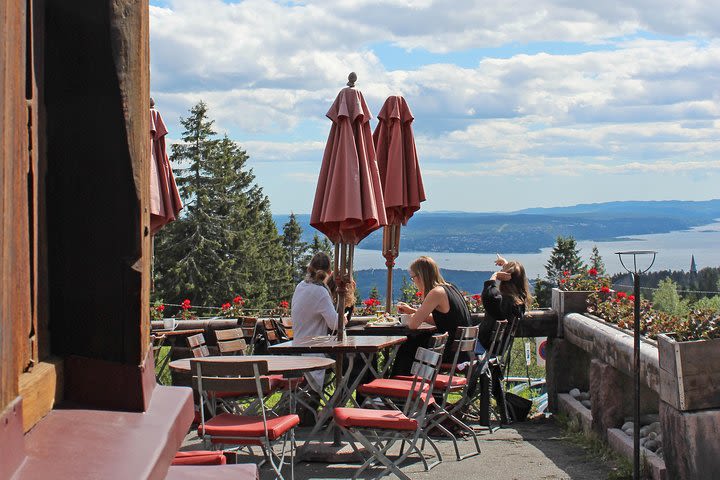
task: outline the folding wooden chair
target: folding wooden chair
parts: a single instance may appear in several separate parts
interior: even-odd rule
[[[244,338],[244,333],[242,327],[232,328],[233,329],[216,330],[215,333],[219,350],[221,355],[232,354],[238,354],[245,355],[247,348],[247,343]]]
[[[199,333],[194,335],[187,337],[187,342],[193,354],[194,358],[206,357],[210,356],[208,348],[206,344],[204,336],[202,333]]]
[[[426,469],[431,469],[418,444],[423,432],[428,407],[434,400],[432,393],[433,383],[437,375],[442,355],[424,348],[418,348],[412,368],[413,378],[402,411],[394,409],[334,408],[334,420],[339,429],[364,446],[369,457],[351,478],[356,479],[367,468],[377,462],[387,467],[375,478],[379,478],[391,472],[400,478],[406,480],[411,479],[398,467],[413,451],[418,453]],[[408,449],[393,462],[387,455],[387,451],[398,441],[408,442]],[[430,442],[440,460],[440,453],[436,446]]]
[[[258,319],[254,317],[242,317],[239,323],[243,333],[243,338],[248,346],[248,350],[246,351],[250,354],[253,354],[256,341],[257,325]]]
[[[476,432],[462,420],[462,412],[469,400],[469,381],[476,363],[474,353],[479,327],[459,327],[452,345],[450,347],[454,353],[451,363],[441,365],[449,370],[447,374],[439,373],[433,384],[433,394],[436,401],[431,405],[430,412],[427,417],[427,424],[424,430],[428,432],[435,428],[440,430],[453,441],[457,461],[480,454],[480,447]],[[445,425],[446,420],[450,422],[463,432],[472,438],[475,446],[475,451],[461,455],[457,436]],[[459,374],[460,370],[459,359],[466,356],[470,359],[462,365],[462,375]],[[392,378],[408,382],[412,378],[405,376],[396,376]],[[450,403],[450,395],[460,398],[454,402]],[[429,441],[429,436],[424,439]]]
[[[230,362],[221,362],[204,359],[193,359],[190,364],[193,375],[193,386],[198,392],[202,403],[209,406],[213,403],[214,391],[235,391],[247,395],[255,395],[260,405],[259,415],[252,416],[223,413],[210,419],[205,418],[204,408],[201,408],[201,422],[198,428],[198,436],[205,442],[215,445],[261,446],[265,458],[261,465],[268,461],[278,478],[283,479],[282,470],[286,463],[290,464],[291,478],[294,478],[294,458],[295,444],[294,429],[300,422],[298,415],[292,414],[269,418],[263,400],[271,391],[267,362],[261,360]],[[274,447],[282,442],[281,452],[277,453]],[[289,462],[284,458],[289,452]],[[287,446],[288,439],[290,443],[289,450]]]

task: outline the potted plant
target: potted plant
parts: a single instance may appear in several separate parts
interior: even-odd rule
[[[562,338],[562,319],[569,313],[583,313],[587,311],[588,297],[595,292],[610,293],[610,281],[608,277],[598,275],[598,271],[594,268],[591,268],[579,274],[573,275],[569,271],[565,270],[558,282],[558,287],[553,287],[552,292],[551,307],[558,315],[558,336]]]

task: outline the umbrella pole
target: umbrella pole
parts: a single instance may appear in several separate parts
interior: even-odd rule
[[[347,256],[347,244],[343,242],[340,246],[340,257],[339,262],[336,260],[339,265],[339,271],[336,271],[336,281],[338,296],[337,310],[338,314],[337,335],[337,339],[341,342],[344,338],[344,316],[346,292],[346,286]]]
[[[399,253],[400,225],[398,224],[384,226],[383,237],[383,255],[386,260],[386,266],[388,270],[387,275],[386,300],[386,307],[385,311],[390,314],[393,302],[393,268],[395,265],[395,260]]]

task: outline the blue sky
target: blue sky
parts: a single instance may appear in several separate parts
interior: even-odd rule
[[[218,133],[226,133],[247,151],[256,180],[270,198],[273,213],[306,213],[310,210],[330,121],[324,116],[351,70],[358,73],[357,83],[374,115],[388,95],[403,94],[415,116],[414,129],[427,197],[423,210],[504,211],[540,206],[556,206],[619,200],[701,200],[720,197],[720,1],[636,0],[581,2],[566,0],[512,0],[505,2],[449,0],[361,0],[273,1],[168,0],[150,2],[151,93],[168,126],[170,142],[178,141],[182,133],[179,121],[198,100],[207,102]]]

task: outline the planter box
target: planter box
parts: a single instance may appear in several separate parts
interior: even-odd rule
[[[660,371],[660,398],[677,410],[684,411],[706,409],[720,409],[720,352],[720,339],[682,342],[676,342],[671,334],[660,334],[658,338],[658,355]]]

